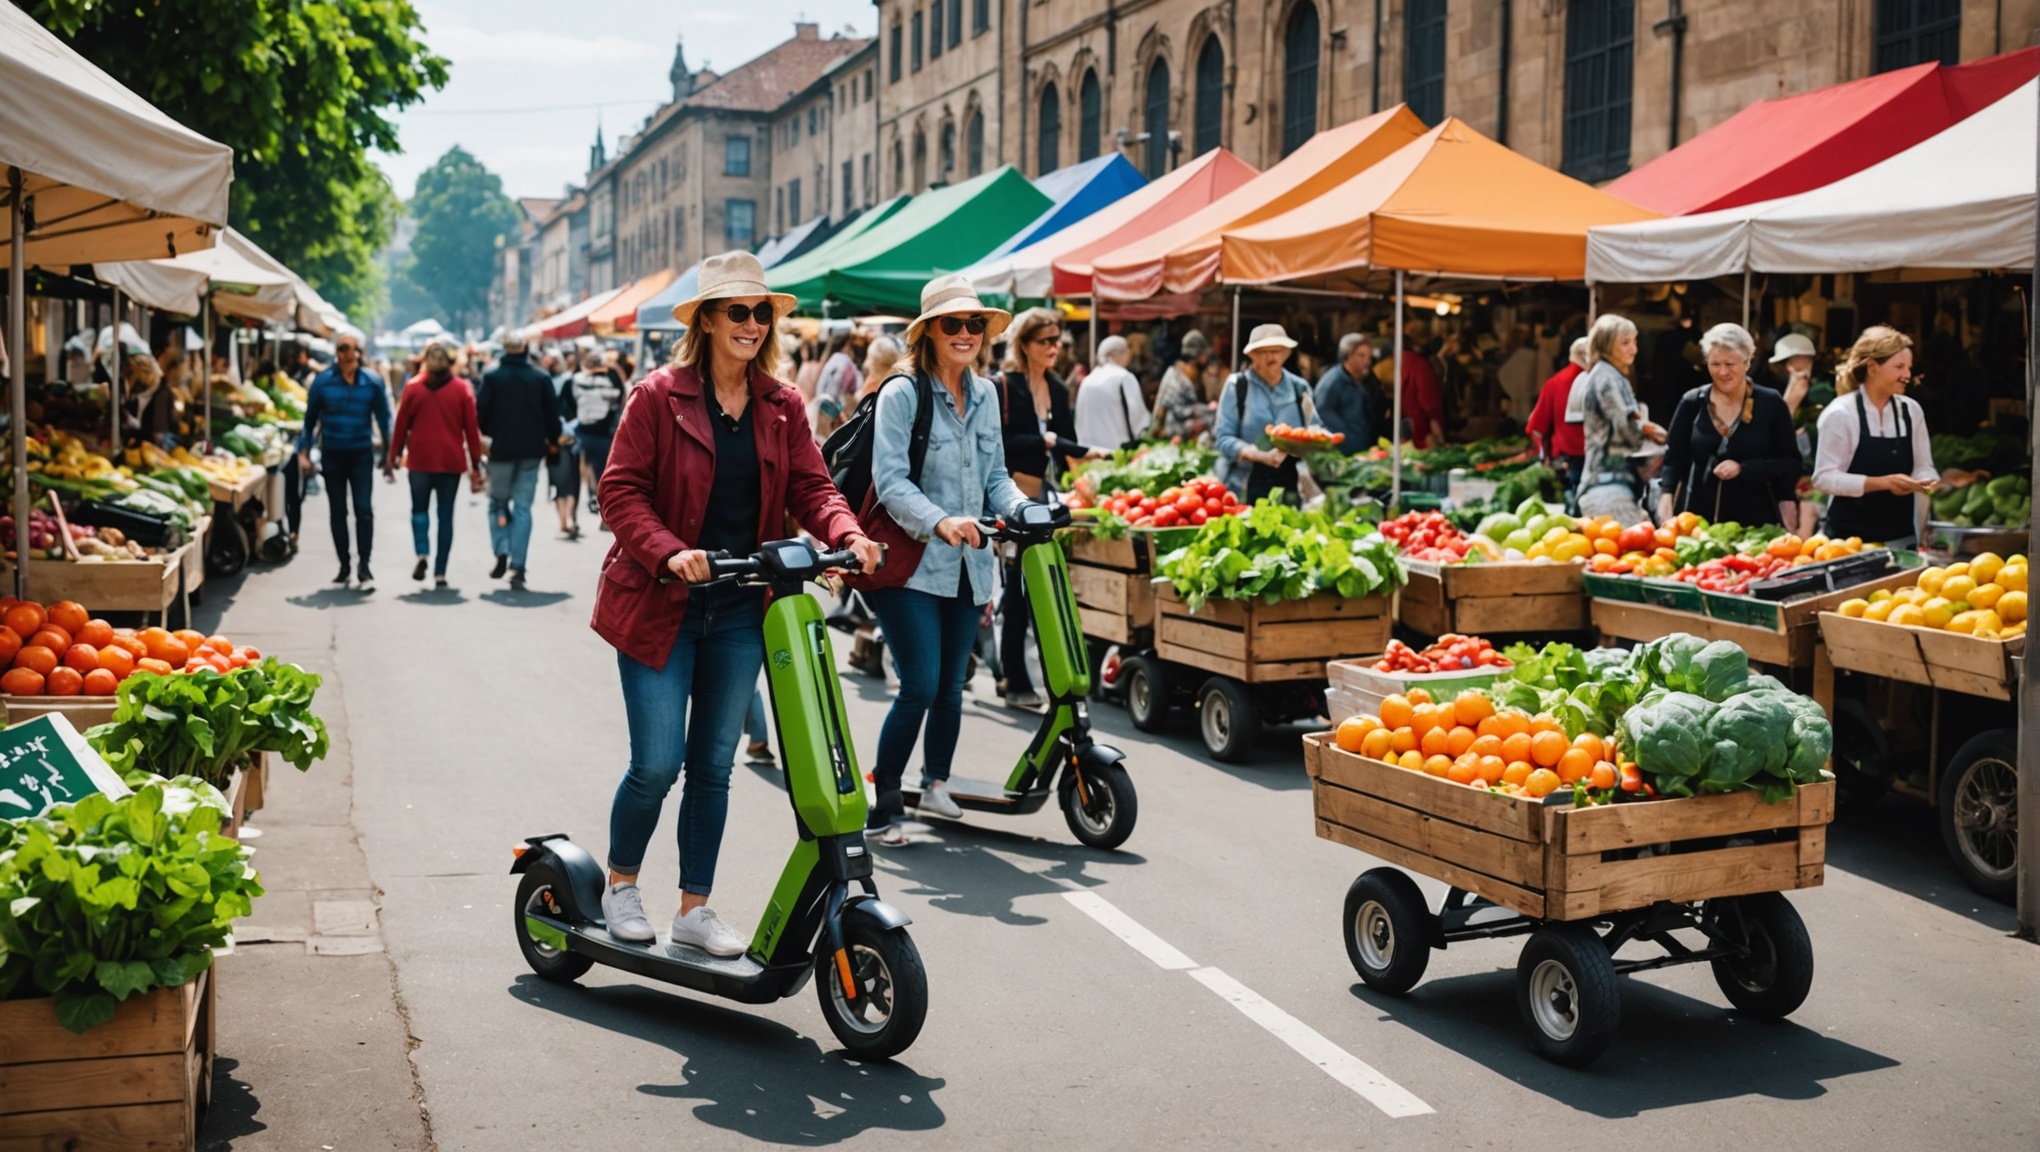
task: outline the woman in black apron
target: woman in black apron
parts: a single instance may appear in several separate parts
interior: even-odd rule
[[[1838,398],[1820,415],[1813,487],[1831,495],[1825,527],[1828,536],[1910,546],[1917,542],[1919,527],[1916,494],[1928,491],[1938,479],[1928,447],[1928,433],[1919,404],[1904,394],[1911,368],[1911,340],[1891,328],[1880,326],[1866,330],[1852,349],[1837,379]]]
[[[1257,325],[1242,351],[1251,361],[1251,367],[1232,375],[1221,396],[1215,439],[1220,456],[1219,477],[1248,504],[1278,492],[1294,503],[1300,496],[1300,460],[1276,447],[1259,447],[1270,424],[1285,423],[1295,426],[1316,426],[1316,413],[1308,383],[1283,367],[1296,345],[1279,324]]]

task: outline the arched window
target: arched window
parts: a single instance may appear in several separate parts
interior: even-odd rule
[[[1595,183],[1623,174],[1629,167],[1634,44],[1634,4],[1626,0],[1570,0],[1567,13],[1564,119],[1560,170],[1577,179]]]
[[[924,132],[917,130],[914,138],[913,149],[913,190],[917,193],[925,189],[927,182],[927,144]]]
[[[1151,180],[1156,179],[1167,172],[1169,165],[1169,72],[1166,60],[1158,56],[1152,63],[1148,74],[1146,88],[1144,129],[1147,136],[1143,168],[1144,174]]]
[[[1282,154],[1286,156],[1315,134],[1318,102],[1318,71],[1320,48],[1320,22],[1314,4],[1305,0],[1292,9],[1285,32],[1284,71],[1282,118]]]
[[[1195,75],[1195,98],[1193,122],[1193,155],[1201,155],[1222,144],[1222,129],[1224,97],[1224,49],[1215,35],[1206,39],[1198,57]]]
[[[966,134],[966,153],[967,175],[974,177],[983,172],[984,152],[984,118],[981,110],[973,109],[968,122]]]
[[[1078,157],[1079,162],[1097,157],[1101,151],[1101,92],[1095,69],[1088,69],[1080,84],[1079,101],[1080,122],[1079,126]]]
[[[1037,176],[1057,169],[1061,152],[1060,135],[1060,99],[1057,87],[1051,83],[1044,87],[1040,97],[1037,127],[1038,143]]]
[[[954,122],[949,120],[943,124],[940,132],[937,171],[938,179],[946,183],[954,177],[956,163],[956,134]]]
[[[893,175],[892,188],[893,194],[897,195],[905,191],[906,185],[905,151],[901,143],[896,139],[893,150]]]

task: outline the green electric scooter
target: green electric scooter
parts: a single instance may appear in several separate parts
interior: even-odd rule
[[[839,1041],[856,1057],[881,1060],[901,1053],[918,1037],[927,1009],[927,982],[921,958],[906,929],[910,919],[878,898],[863,832],[868,808],[829,637],[817,600],[804,587],[830,569],[855,569],[857,559],[848,551],[823,554],[801,539],[767,543],[752,558],[711,558],[711,582],[769,587],[776,594],[764,620],[766,665],[785,778],[799,837],[745,955],[722,959],[688,946],[632,943],[615,938],[605,928],[599,901],[608,877],[596,859],[562,834],[533,837],[517,848],[511,872],[521,876],[512,913],[519,949],[534,972],[551,982],[572,983],[597,963],[744,1003],[761,1004],[792,996],[814,975],[823,1016]]]
[[[1054,538],[1056,530],[1070,524],[1069,510],[1061,506],[1027,502],[1006,522],[991,517],[982,521],[986,542],[1009,541],[1021,547],[1021,566],[1036,629],[1049,706],[1034,736],[1003,784],[952,777],[946,784],[947,793],[962,809],[1020,815],[1036,812],[1055,792],[1072,833],[1085,845],[1108,850],[1119,846],[1130,836],[1137,818],[1137,797],[1120,749],[1092,740],[1088,707],[1090,672],[1087,649],[1064,555]],[[902,789],[906,803],[919,808],[920,790]]]

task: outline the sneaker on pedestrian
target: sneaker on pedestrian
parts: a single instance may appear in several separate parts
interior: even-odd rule
[[[900,823],[895,822],[886,826],[870,838],[880,846],[891,848],[902,848],[912,845],[913,841],[911,837]]]
[[[933,781],[922,791],[918,808],[952,819],[959,818],[963,815],[963,810],[948,793],[946,783],[942,781]]]
[[[299,541],[298,534],[292,532],[288,537],[287,547],[289,555],[294,556],[299,552]]]
[[[757,741],[749,744],[747,748],[747,764],[770,766],[776,763],[769,745],[766,741]]]
[[[676,915],[669,933],[670,943],[675,946],[691,946],[716,957],[731,958],[743,955],[749,944],[705,905],[685,914]]]
[[[491,579],[499,579],[503,577],[509,563],[509,557],[507,553],[497,553],[495,557],[495,561],[490,573]]]
[[[1004,695],[1004,702],[1007,707],[1030,712],[1040,712],[1045,706],[1045,699],[1032,688],[1015,692],[1009,692]]]
[[[375,581],[372,573],[367,563],[363,562],[359,567],[357,573],[357,585],[360,592],[371,593],[375,591]]]
[[[447,577],[443,575],[437,575],[434,579],[434,589],[437,591],[445,591],[449,586]]]
[[[416,558],[412,572],[412,577],[414,581],[422,582],[426,577],[428,569],[429,557],[421,555]]]
[[[346,560],[342,560],[338,574],[333,578],[332,583],[343,587],[349,586],[352,579],[352,566]]]
[[[611,936],[624,941],[643,943],[655,940],[655,933],[644,912],[640,888],[634,883],[617,883],[605,887],[600,900],[601,910],[604,922]]]
[[[509,589],[516,591],[526,591],[526,574],[524,569],[510,569]]]

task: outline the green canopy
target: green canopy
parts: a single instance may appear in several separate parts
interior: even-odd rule
[[[904,208],[854,235],[835,237],[816,249],[766,272],[770,288],[795,295],[804,311],[819,311],[825,298],[852,310],[874,310],[916,314],[922,286],[936,275],[968,266],[1037,219],[1052,202],[1014,167],[1006,166],[959,184],[922,193]]]
[[[768,269],[804,264],[811,258],[820,257],[826,262],[830,253],[855,240],[895,216],[914,199],[910,194],[902,194],[881,202],[861,212],[819,244],[791,260],[767,265]]]

